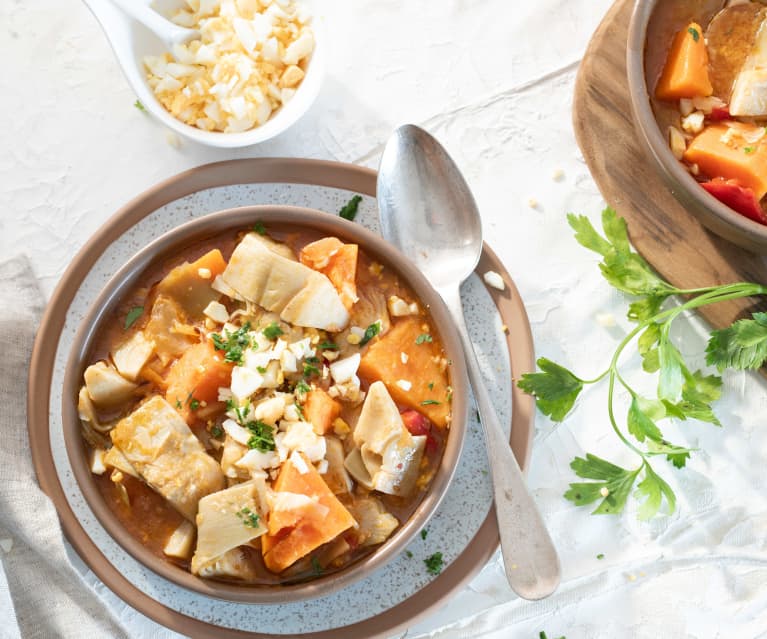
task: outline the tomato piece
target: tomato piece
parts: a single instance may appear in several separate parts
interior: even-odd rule
[[[715,122],[731,119],[731,115],[729,111],[729,107],[730,106],[726,105],[722,107],[718,107],[714,108],[708,116],[708,119]]]
[[[427,417],[415,410],[409,409],[401,413],[402,420],[411,435],[416,436],[426,435],[426,451],[431,452],[437,451],[438,446],[437,441],[431,432],[432,425],[430,421]]]
[[[751,188],[741,186],[736,180],[726,180],[722,178],[716,178],[700,185],[714,197],[740,214],[759,223],[767,225],[767,216],[754,192]]]

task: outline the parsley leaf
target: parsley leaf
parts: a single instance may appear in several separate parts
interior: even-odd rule
[[[543,372],[523,374],[517,386],[527,393],[534,395],[539,409],[554,421],[562,421],[572,408],[583,387],[583,381],[561,366],[545,358],[538,358],[537,363],[538,367]]]
[[[692,35],[694,42],[698,42],[700,38],[700,35],[696,28],[690,27],[686,30]]]
[[[248,507],[243,507],[242,509],[236,512],[237,517],[239,518],[246,527],[254,528],[254,529],[259,527],[260,518],[258,514],[254,512]]]
[[[638,396],[634,396],[631,403],[628,414],[627,421],[629,431],[638,441],[643,442],[647,438],[658,441],[663,438],[660,430],[653,420],[641,409]]]
[[[233,332],[226,331],[224,335],[214,333],[210,335],[213,342],[215,350],[225,352],[225,361],[237,364],[241,364],[243,359],[244,350],[251,345],[251,340],[248,332],[250,329],[250,323],[246,322],[243,326]]]
[[[428,333],[423,333],[418,335],[415,341],[416,345],[420,345],[424,343],[430,343],[434,342],[432,336]]]
[[[592,514],[613,514],[622,512],[631,490],[642,467],[632,470],[624,469],[594,455],[587,453],[585,458],[574,458],[571,467],[579,477],[601,481],[575,483],[571,483],[570,488],[565,494],[565,498],[580,506],[597,501],[601,497],[602,501]]]
[[[443,556],[441,552],[435,552],[423,561],[425,565],[428,573],[432,575],[439,575],[444,567],[444,563]]]
[[[645,500],[639,508],[638,515],[639,519],[645,521],[650,519],[658,513],[664,497],[668,505],[669,513],[674,513],[676,506],[676,497],[670,486],[653,471],[649,464],[645,463],[644,468],[645,472],[643,480],[637,486],[637,495]]]
[[[420,401],[420,405],[424,406],[429,405],[438,405],[442,402],[440,402],[436,400],[428,399],[421,402]]]
[[[347,220],[352,221],[354,220],[357,214],[359,205],[363,198],[359,195],[354,195],[339,211],[339,216]]]
[[[664,440],[657,442],[652,441],[648,442],[648,454],[655,455],[665,455],[667,460],[673,464],[677,468],[681,468],[685,467],[687,461],[690,457],[692,449],[676,446]]]
[[[268,339],[272,341],[276,339],[280,336],[284,334],[284,332],[278,323],[275,321],[270,324],[263,329],[262,330],[263,335]]]
[[[145,112],[146,108],[143,104],[139,99],[136,99],[133,105],[134,107],[143,112]]]
[[[706,350],[706,364],[716,366],[720,373],[727,368],[733,368],[738,370],[759,369],[767,358],[767,313],[763,312],[752,313],[752,319],[742,319],[735,322],[728,328],[712,331]]]
[[[576,233],[575,238],[583,246],[602,255],[603,259],[599,266],[605,279],[617,289],[630,294],[643,296],[648,295],[665,298],[675,291],[671,286],[658,277],[646,261],[638,254],[631,251],[624,219],[618,217],[614,209],[607,207],[602,211],[602,224],[607,240],[603,239],[596,231],[587,217],[568,214],[568,222]]]
[[[317,557],[313,556],[311,559],[312,570],[313,574],[318,576],[324,573],[324,571]]]
[[[243,426],[251,432],[251,436],[247,443],[248,449],[255,449],[263,452],[272,451],[276,449],[274,438],[274,431],[273,427],[260,420],[246,422]]]
[[[319,348],[322,350],[339,350],[340,347],[336,344],[330,341],[324,341],[319,344]]]
[[[359,343],[360,348],[365,345],[376,336],[380,333],[382,325],[380,320],[378,320],[367,327],[361,340]]]
[[[420,531],[420,533],[421,539],[424,540],[427,538],[428,533],[428,529],[425,528]]]
[[[131,309],[126,315],[124,326],[124,329],[127,330],[140,318],[144,311],[144,306],[136,306]]]
[[[262,236],[266,235],[266,229],[262,221],[256,221],[253,227],[253,231],[258,234]]]

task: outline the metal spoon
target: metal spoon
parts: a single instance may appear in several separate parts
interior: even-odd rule
[[[465,322],[460,296],[460,284],[473,273],[482,252],[482,235],[480,214],[469,188],[455,164],[444,149],[430,134],[413,125],[405,125],[394,131],[385,148],[378,173],[377,194],[383,236],[397,247],[417,265],[441,295],[454,318],[463,342],[470,379],[478,406],[485,435],[506,575],[513,590],[522,598],[534,600],[549,596],[560,583],[560,568],[558,556],[542,519],[527,489],[520,469],[502,429],[482,377]]]

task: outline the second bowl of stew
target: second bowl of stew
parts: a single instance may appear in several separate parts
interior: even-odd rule
[[[712,231],[748,249],[762,253],[767,251],[767,74],[767,6],[757,1],[697,0],[637,0],[630,27],[627,58],[628,78],[635,120],[643,142],[678,199]]]
[[[431,517],[447,490],[463,444],[467,413],[467,381],[459,339],[442,301],[418,270],[382,239],[358,225],[325,213],[292,207],[257,206],[212,213],[169,232],[138,253],[112,279],[82,322],[67,368],[63,406],[67,450],[82,493],[104,528],[125,550],[155,572],[184,588],[226,600],[266,603],[322,596],[360,579],[398,555]]]

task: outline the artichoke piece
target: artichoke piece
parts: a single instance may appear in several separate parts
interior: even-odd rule
[[[104,434],[112,428],[112,424],[101,424],[96,414],[96,410],[88,392],[86,386],[82,386],[78,396],[78,414],[81,421],[81,429],[83,437],[90,446],[95,449],[107,449],[110,445],[109,437]]]
[[[84,379],[88,394],[95,405],[102,408],[114,407],[126,401],[132,397],[137,385],[126,379],[114,368],[102,360],[89,366],[84,373]]]
[[[113,361],[118,372],[124,377],[132,381],[136,380],[141,370],[149,360],[153,353],[155,348],[154,342],[146,337],[142,331],[137,331],[125,342],[120,345],[112,354]]]
[[[193,524],[188,521],[184,520],[170,536],[163,550],[164,554],[168,556],[184,559],[188,559],[191,554],[195,536],[195,528]]]
[[[113,446],[104,454],[104,464],[116,469],[137,479],[140,479],[139,475],[135,468],[131,465],[121,451],[117,447]]]
[[[377,381],[370,386],[353,437],[355,443],[360,451],[362,463],[370,476],[373,489],[393,495],[406,496],[412,492],[416,482],[426,440],[426,436],[414,436],[410,434],[403,422],[398,409],[382,381]]]
[[[222,276],[225,283],[246,299],[270,311],[279,313],[282,319],[295,325],[337,331],[343,329],[349,321],[349,315],[337,292],[328,278],[295,260],[277,252],[272,241],[250,232],[246,235],[234,251]]]
[[[236,579],[247,582],[255,580],[258,576],[255,566],[253,561],[243,548],[239,547],[230,550],[218,557],[204,564],[197,566],[196,574],[205,578],[219,578]]]
[[[266,488],[264,480],[252,480],[206,496],[200,500],[196,519],[198,530],[197,546],[192,561],[192,572],[199,573],[202,568],[234,548],[247,544],[267,531],[265,520],[266,505],[264,500]]]
[[[387,512],[378,499],[370,497],[355,500],[349,509],[359,526],[357,533],[359,545],[363,547],[381,544],[386,541],[399,525],[398,521],[394,516]]]
[[[114,445],[119,449],[145,482],[169,501],[174,508],[187,519],[194,521],[199,500],[206,495],[222,489],[225,485],[224,476],[218,463],[206,453],[202,445],[176,410],[163,398],[154,396],[119,422],[110,433]]]
[[[321,475],[331,491],[336,495],[347,493],[351,492],[352,486],[350,478],[344,465],[344,452],[343,445],[336,437],[330,436],[326,436],[326,449],[325,458],[328,463],[327,471]]]
[[[179,304],[169,297],[159,294],[152,307],[149,321],[144,329],[145,337],[155,343],[155,350],[164,367],[173,359],[179,356],[192,344],[196,341],[189,336],[179,332],[176,327],[184,323],[185,316]]]

